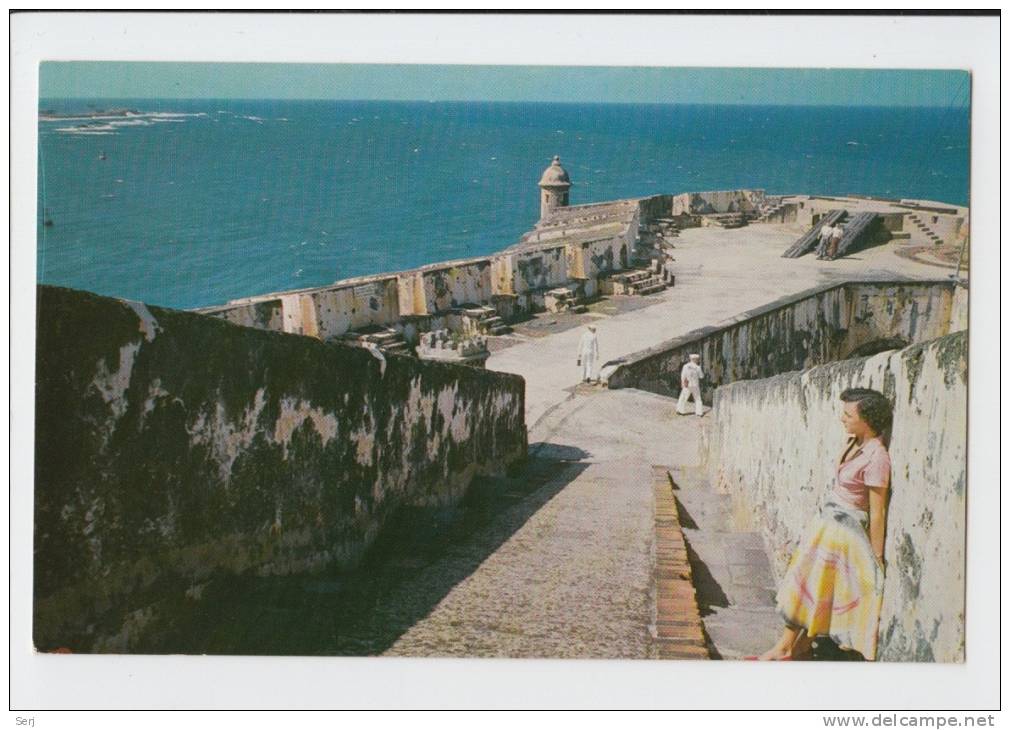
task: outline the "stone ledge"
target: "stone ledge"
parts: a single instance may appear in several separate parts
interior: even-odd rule
[[[673,493],[672,482],[666,467],[653,466],[653,485],[655,505],[655,554],[654,579],[656,588],[655,621],[651,631],[659,659],[710,659],[697,602],[690,565],[687,560],[687,550],[680,523],[678,507]]]

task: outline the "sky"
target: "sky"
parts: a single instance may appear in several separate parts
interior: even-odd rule
[[[329,64],[127,62],[45,62],[40,65],[40,97],[46,99],[69,98],[161,98],[402,100],[531,101],[620,103],[891,106],[967,106],[971,81],[968,72],[943,70],[691,68]]]

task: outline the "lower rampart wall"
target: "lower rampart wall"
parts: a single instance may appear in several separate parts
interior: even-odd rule
[[[708,400],[716,387],[740,380],[761,378],[784,372],[800,370],[836,360],[933,339],[966,326],[959,321],[966,289],[947,280],[928,282],[858,282],[820,287],[741,314],[725,325],[704,328],[607,364],[600,373],[610,388],[633,387],[665,395],[679,395],[681,370],[691,353],[700,353],[706,378],[702,381],[702,396]]]
[[[967,332],[960,332],[896,352],[838,362],[808,370],[720,387],[716,392],[704,453],[712,484],[730,493],[737,528],[760,530],[772,557],[777,579],[782,579],[790,555],[833,484],[833,464],[845,441],[839,420],[841,391],[849,387],[870,387],[881,391],[894,402],[894,429],[889,451],[892,461],[892,485],[887,524],[886,557],[888,563],[878,657],[892,661],[964,661],[964,593],[967,394]]]
[[[313,336],[325,341],[368,326],[383,326],[405,331],[408,318],[441,318],[462,305],[491,305],[505,320],[543,308],[545,290],[575,284],[583,297],[596,295],[599,277],[627,267],[633,258],[642,210],[668,212],[670,196],[653,196],[640,207],[637,201],[616,201],[625,212],[617,233],[601,230],[599,237],[586,238],[603,225],[592,216],[597,206],[585,206],[586,221],[573,220],[571,231],[562,230],[540,242],[527,242],[491,256],[434,264],[411,270],[339,281],[329,286],[267,294],[194,311],[248,327]]]
[[[39,650],[138,651],[214,579],[235,574],[276,575],[354,565],[393,512],[406,505],[439,506],[457,503],[475,475],[501,473],[525,457],[524,382],[519,376],[388,355],[382,361],[364,349],[236,326],[209,317],[115,300],[75,290],[39,287],[35,458],[34,641]]]

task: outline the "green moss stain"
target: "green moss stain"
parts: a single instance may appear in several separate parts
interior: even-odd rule
[[[908,533],[903,532],[899,541],[895,562],[900,578],[902,599],[906,602],[914,601],[919,597],[922,568],[922,558],[918,553],[912,540]]]
[[[916,387],[923,370],[924,362],[924,350],[923,346],[916,346],[905,350],[901,354],[903,367],[909,382],[908,394],[907,398],[910,405],[915,398],[916,392]]]
[[[278,573],[311,569],[356,558],[393,508],[419,495],[461,490],[476,469],[503,469],[526,453],[521,377],[388,355],[384,375],[377,360],[365,350],[298,336],[235,326],[217,318],[150,307],[162,330],[151,342],[143,340],[136,314],[120,302],[82,292],[40,286],[37,371],[35,563],[36,641],[39,647],[68,646],[85,652],[132,621],[130,614],[157,605],[154,615],[169,615],[185,590],[210,576],[255,571]],[[409,424],[401,406],[419,383],[421,395],[435,402],[442,388],[455,388],[457,407],[467,407],[473,425],[470,437],[456,444],[437,408]],[[114,373],[124,344],[139,344],[122,404],[107,404],[91,384],[103,363]],[[286,406],[301,415],[311,412],[336,416],[336,434],[321,432],[309,416],[295,426],[284,443],[276,438],[276,424]],[[360,463],[353,431],[375,435],[371,463]],[[505,410],[496,413],[491,404],[504,394]],[[428,453],[433,438],[441,441],[434,459]],[[143,631],[159,631],[153,618]]]
[[[960,331],[938,339],[935,345],[935,351],[938,363],[944,377],[944,382],[947,387],[967,384],[968,370],[967,362],[968,348],[968,337],[966,331]]]

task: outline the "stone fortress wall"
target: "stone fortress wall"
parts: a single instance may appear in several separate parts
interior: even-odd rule
[[[35,482],[34,643],[40,651],[127,652],[163,630],[214,580],[236,574],[281,575],[354,565],[395,510],[406,507],[440,508],[457,504],[476,475],[500,475],[525,459],[524,380],[519,376],[392,355],[379,356],[362,348],[236,326],[210,317],[115,300],[79,291],[39,286],[38,308]],[[251,315],[277,319],[278,308],[264,308]]]
[[[354,564],[397,508],[457,503],[476,474],[500,474],[525,457],[524,382],[516,376],[321,343],[372,327],[393,330],[415,345],[424,333],[466,330],[462,308],[484,305],[507,321],[543,309],[551,292],[563,288],[582,298],[598,294],[607,278],[643,261],[640,232],[649,226],[738,225],[738,219],[811,225],[829,210],[855,203],[821,196],[769,196],[759,190],[715,191],[568,206],[564,179],[551,178],[542,219],[518,243],[496,254],[263,295],[184,313],[40,286],[36,455],[36,522],[35,643],[42,650],[126,651],[220,575],[247,573],[269,575]],[[957,586],[963,561],[963,449],[957,452],[965,338],[947,334],[965,326],[967,291],[948,280],[932,282],[857,282],[818,289],[744,314],[725,326],[707,328],[604,367],[609,387],[637,387],[672,395],[688,352],[701,352],[712,387],[791,370],[812,369],[718,389],[709,463],[723,463],[722,477],[743,511],[765,499],[765,508],[751,510],[775,552],[794,536],[785,525],[810,504],[770,490],[775,466],[754,449],[733,455],[727,445],[746,441],[767,395],[778,387],[783,418],[814,417],[827,428],[828,402],[843,383],[869,380],[908,403],[902,461],[905,483],[923,482],[927,509],[916,513],[911,502],[896,503],[889,547],[902,566],[889,577],[888,602],[919,602],[911,612],[886,616],[885,658],[947,658],[960,656],[950,608],[925,605],[943,581]],[[881,217],[891,234],[967,236],[967,214],[960,210],[891,200]],[[955,450],[943,473],[930,474],[935,447]],[[899,353],[822,365],[826,362],[910,345]],[[928,533],[947,509],[955,515],[941,533]],[[941,378],[954,395],[925,392]],[[762,475],[752,486],[741,481],[748,469]],[[785,447],[766,442],[773,455]]]
[[[679,395],[681,370],[691,353],[700,353],[706,377],[702,382],[703,399],[710,399],[715,388],[735,381],[762,378],[788,371],[801,370],[829,362],[930,340],[967,327],[967,288],[948,279],[932,281],[884,282],[861,281],[830,285],[800,293],[741,314],[726,324],[703,328],[604,365],[600,374],[610,388],[633,387],[665,395]]]
[[[696,192],[554,207],[516,244],[494,255],[432,264],[415,269],[342,280],[331,285],[254,296],[195,311],[246,326],[306,335],[328,340],[368,327],[390,328],[415,346],[422,332],[440,329],[461,330],[460,320],[452,314],[461,307],[488,306],[507,323],[545,309],[545,294],[554,288],[568,288],[576,297],[591,298],[604,291],[603,280],[652,254],[641,248],[639,231],[657,222],[674,220],[679,228],[701,225],[733,225],[746,221],[787,223],[809,228],[833,209],[877,211],[884,237],[911,239],[911,243],[963,242],[969,234],[967,209],[916,201],[808,195],[769,195],[763,190],[744,189]]]
[[[439,263],[401,272],[342,280],[328,286],[274,293],[235,300],[224,305],[199,309],[195,311],[246,326],[330,339],[367,326],[385,326],[399,331],[413,345],[421,331],[452,327],[451,312],[463,306],[481,305],[491,307],[506,321],[544,309],[544,293],[558,287],[571,287],[582,297],[594,297],[599,291],[599,277],[627,268],[637,240],[639,221],[637,200],[562,208],[556,220],[513,247],[491,256]]]
[[[737,528],[761,531],[771,556],[777,579],[781,581],[791,554],[833,482],[833,463],[844,441],[839,419],[839,394],[847,387],[869,387],[881,391],[894,401],[894,429],[889,449],[892,462],[892,485],[887,524],[886,555],[888,566],[880,631],[879,658],[886,661],[964,661],[965,515],[967,425],[967,332],[961,331],[910,347],[865,358],[855,358],[763,379],[737,382],[716,389],[705,452],[711,484],[730,494]]]

